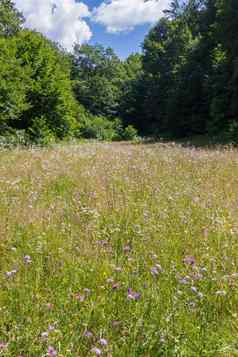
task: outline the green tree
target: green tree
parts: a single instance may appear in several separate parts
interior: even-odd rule
[[[9,126],[13,125],[14,121],[18,120],[20,116],[23,112],[29,108],[29,104],[27,100],[26,88],[28,73],[27,69],[23,69],[21,65],[21,60],[17,56],[17,39],[13,37],[14,38],[9,39],[5,38],[0,38],[0,49],[1,47],[0,56],[0,121],[1,129],[5,128]]]
[[[229,102],[227,107],[223,109],[227,118],[238,119],[238,35],[238,2],[235,0],[217,0],[216,5],[216,9],[217,13],[215,26],[214,33],[218,41],[219,46],[216,46],[217,51],[217,55],[214,59],[216,65],[216,61],[219,60],[220,68],[222,67],[226,74],[226,79],[223,77],[225,76],[219,77],[224,85],[224,78],[226,83],[225,87],[227,90],[223,93],[229,98]],[[221,64],[221,58],[218,59],[219,56],[218,51],[219,49],[222,54],[223,60]]]
[[[0,36],[11,36],[17,33],[20,29],[24,21],[24,19],[22,15],[16,8],[14,4],[11,0],[0,0]]]
[[[171,103],[175,111],[177,101],[176,97],[180,86],[182,70],[186,64],[188,55],[190,50],[193,45],[194,41],[192,34],[188,26],[179,18],[173,21],[163,18],[159,22],[150,32],[144,42],[143,63],[144,75],[146,84],[145,106],[146,120],[152,131],[157,131],[160,133],[176,130],[176,126],[178,126],[180,119],[185,120],[175,112],[171,122]],[[180,135],[184,135],[187,130],[180,125]],[[185,79],[183,75],[183,81]]]
[[[82,104],[92,113],[96,115],[100,115],[114,118],[118,115],[119,107],[119,101],[121,94],[121,89],[123,80],[124,70],[121,62],[110,47],[106,49],[99,45],[94,46],[88,45],[81,45],[83,46],[76,45],[74,51],[72,76],[74,83],[75,94],[78,101]]]
[[[120,115],[122,118],[125,126],[131,124],[139,128],[142,122],[143,118],[142,112],[143,98],[143,94],[142,77],[143,73],[142,66],[142,56],[137,53],[131,55],[124,61],[124,65],[125,77],[122,86],[122,96],[121,94],[119,109],[120,107]]]
[[[22,68],[27,70],[28,74],[28,78],[25,89],[29,108],[21,113],[20,119],[15,122],[16,127],[22,129],[27,129],[33,136],[41,135],[40,130],[42,130],[42,134],[50,132],[54,136],[60,138],[71,134],[76,124],[75,120],[76,110],[76,103],[73,95],[72,86],[70,79],[70,64],[66,56],[59,50],[55,44],[48,40],[42,35],[33,31],[24,30],[19,33],[17,37],[17,58],[20,59]]]

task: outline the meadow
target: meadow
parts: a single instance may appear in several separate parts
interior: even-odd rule
[[[203,356],[238,356],[238,151],[233,148],[196,149],[174,144],[83,143],[76,145],[63,145],[50,148],[1,150],[0,158],[0,356],[25,357],[62,356],[83,357],[100,355],[116,357]]]

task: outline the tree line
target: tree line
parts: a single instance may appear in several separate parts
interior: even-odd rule
[[[209,135],[236,142],[238,137],[238,0],[174,0],[159,21],[149,32],[144,41],[141,54],[133,54],[123,61],[117,57],[113,50],[99,45],[75,45],[73,53],[69,54],[58,44],[51,41],[38,32],[23,28],[24,19],[11,0],[0,0],[0,137],[7,140],[13,138],[18,140],[44,144],[53,141],[74,137],[110,140],[133,139],[137,135],[154,137],[179,138],[197,135]]]

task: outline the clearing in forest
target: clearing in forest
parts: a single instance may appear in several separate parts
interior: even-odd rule
[[[234,149],[203,149],[185,148],[172,144],[136,145],[121,143],[104,144],[86,143],[45,149],[2,151],[0,155],[0,353],[3,357],[13,356],[35,357],[43,356],[80,357],[98,355],[118,357],[151,356],[237,356],[238,300],[238,152]]]

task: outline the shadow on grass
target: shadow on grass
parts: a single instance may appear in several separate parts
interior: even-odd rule
[[[220,148],[237,147],[237,144],[230,142],[227,140],[225,140],[220,137],[211,137],[207,135],[195,135],[197,136],[188,137],[177,139],[154,138],[150,137],[151,138],[144,138],[143,141],[144,144],[158,144],[158,143],[170,145],[172,144],[176,145],[176,144],[186,148],[201,148],[214,150],[215,149]]]

